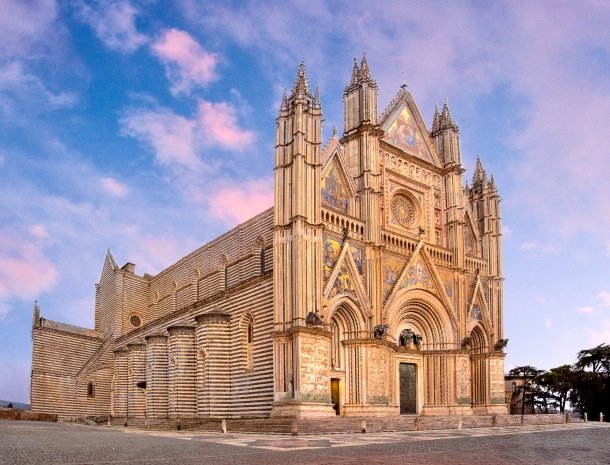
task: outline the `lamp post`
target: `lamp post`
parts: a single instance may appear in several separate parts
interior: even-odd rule
[[[525,372],[521,371],[523,372],[520,372],[520,376],[522,377],[523,392],[522,397],[522,404],[521,421],[522,426],[524,422],[524,415],[526,396],[526,388],[527,386],[525,378]]]

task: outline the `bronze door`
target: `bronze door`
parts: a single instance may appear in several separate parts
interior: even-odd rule
[[[411,363],[400,363],[399,368],[400,392],[400,414],[416,414],[417,412],[416,392],[417,386],[417,372],[416,365]]]
[[[333,409],[336,411],[336,415],[340,415],[340,398],[339,383],[339,379],[335,378],[331,378],[331,401],[333,405]]]

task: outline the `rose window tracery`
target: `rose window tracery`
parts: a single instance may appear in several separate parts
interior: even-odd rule
[[[404,195],[398,194],[393,197],[391,203],[391,207],[392,213],[396,220],[402,225],[407,227],[411,227],[415,222],[416,216],[416,212],[415,207],[412,202],[408,197]]]

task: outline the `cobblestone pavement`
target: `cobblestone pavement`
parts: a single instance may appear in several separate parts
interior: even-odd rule
[[[552,464],[610,464],[610,424],[586,423],[539,426],[482,428],[459,430],[354,434],[337,434],[322,436],[289,436],[250,434],[228,434],[193,432],[155,432],[131,429],[33,422],[0,421],[0,464],[14,465],[27,464],[132,464],[136,465],[195,464],[317,464],[351,465],[356,464]]]

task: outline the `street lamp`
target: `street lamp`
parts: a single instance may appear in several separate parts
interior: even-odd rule
[[[526,397],[526,388],[527,386],[525,378],[525,372],[522,371],[519,373],[522,378],[523,391],[522,398],[522,406],[521,419],[521,423],[523,426],[524,418],[525,401]]]

